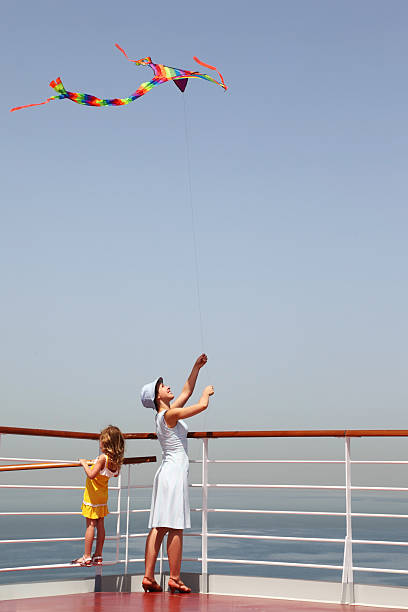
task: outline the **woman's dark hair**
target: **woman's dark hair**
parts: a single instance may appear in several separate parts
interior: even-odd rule
[[[163,382],[163,378],[161,377],[159,377],[156,383],[155,387],[155,391],[154,396],[155,394],[154,402],[156,411],[158,411],[158,403],[157,399],[158,390],[160,386]]]

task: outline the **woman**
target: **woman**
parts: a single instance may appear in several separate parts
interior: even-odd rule
[[[209,398],[214,392],[213,386],[206,386],[197,405],[184,406],[193,393],[199,371],[207,363],[207,356],[203,353],[197,359],[179,397],[175,400],[169,386],[164,385],[161,377],[142,387],[141,398],[143,406],[154,409],[156,413],[156,433],[162,448],[162,463],[154,477],[149,525],[150,531],[146,541],[145,558],[145,575],[142,582],[143,591],[156,592],[163,590],[156,581],[154,573],[157,556],[165,534],[168,533],[167,549],[170,571],[168,586],[172,592],[188,593],[192,590],[181,581],[180,572],[182,555],[183,529],[190,528],[190,512],[187,481],[189,464],[187,452],[187,426],[183,420],[200,413],[208,407]]]

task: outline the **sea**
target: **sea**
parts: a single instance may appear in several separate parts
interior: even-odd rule
[[[345,517],[238,514],[232,513],[208,513],[208,532],[248,535],[335,538],[345,538]],[[343,543],[324,543],[210,538],[208,542],[208,556],[213,558],[343,565]],[[209,508],[219,508],[309,510],[344,512],[344,493],[339,491],[302,491],[221,489],[209,491]],[[0,539],[83,537],[85,521],[82,516],[0,516]],[[67,563],[83,553],[83,542],[72,542],[0,544],[0,567],[25,566]],[[51,490],[0,489],[2,512],[45,511],[79,511],[82,496],[81,490]],[[209,562],[209,573],[333,581],[341,581],[341,571],[334,570]],[[408,547],[353,544],[353,564],[357,566],[408,570]],[[353,539],[403,541],[408,541],[408,519],[370,518],[353,518]],[[360,495],[356,491],[353,495],[353,512],[360,512],[408,514],[408,496],[400,493],[365,493]],[[0,572],[0,584],[71,579],[94,576],[95,568],[72,568],[25,571]],[[358,572],[354,573],[356,583],[392,585],[408,587],[408,575]],[[130,504],[132,509],[145,509],[150,507],[150,489],[131,489]],[[201,538],[189,535],[186,529],[184,541],[184,557],[200,557]],[[129,533],[147,533],[148,513],[131,514]],[[129,540],[129,558],[143,558],[145,538],[141,537]],[[116,541],[107,540],[104,549],[104,561],[114,560],[116,552]],[[201,508],[201,490],[192,488],[190,496],[191,508]],[[105,519],[107,535],[115,535],[117,517],[113,514]],[[201,528],[201,513],[192,511],[192,532],[199,532]],[[103,574],[119,574],[124,572],[124,564],[103,567]],[[200,572],[200,562],[185,561],[182,568],[186,572]],[[143,562],[129,563],[128,573],[143,574]],[[113,511],[117,505],[117,491],[110,491],[109,505]],[[125,542],[121,539],[118,558],[125,559]],[[121,534],[126,532],[126,514],[121,515]],[[126,510],[127,492],[122,491],[121,508]],[[169,569],[164,561],[164,570]]]

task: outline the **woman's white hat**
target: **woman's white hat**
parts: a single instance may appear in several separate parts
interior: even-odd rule
[[[143,386],[141,393],[141,399],[142,405],[146,408],[156,409],[155,400],[157,390],[157,386],[163,381],[163,377],[159,377],[152,382]]]

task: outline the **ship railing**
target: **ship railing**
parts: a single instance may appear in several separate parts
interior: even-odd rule
[[[190,438],[201,439],[203,458],[189,462],[201,464],[201,482],[190,484],[191,488],[201,488],[201,507],[192,508],[193,512],[201,512],[201,532],[187,532],[185,536],[201,538],[201,555],[196,557],[183,557],[184,561],[201,563],[201,591],[208,592],[208,564],[230,564],[290,567],[342,571],[341,603],[354,603],[354,572],[396,574],[408,574],[408,570],[388,568],[354,566],[353,561],[353,544],[400,547],[408,546],[407,541],[352,539],[352,518],[381,518],[408,519],[408,514],[352,512],[351,502],[353,491],[398,492],[408,492],[408,487],[389,487],[352,485],[351,465],[407,465],[408,461],[351,460],[351,439],[366,437],[408,437],[408,430],[306,430],[302,431],[247,431],[193,432],[188,434]],[[260,459],[209,459],[209,439],[225,438],[278,438],[288,438],[344,438],[344,460]],[[233,533],[215,533],[208,530],[208,516],[212,513],[242,514],[345,517],[344,538],[327,538],[269,535],[253,535]],[[302,511],[298,510],[268,510],[225,508],[209,508],[208,497],[210,489],[232,489],[251,490],[262,489],[340,491],[344,493],[345,512]],[[292,542],[334,543],[343,545],[343,561],[342,565],[243,559],[215,558],[208,555],[208,541],[213,538],[226,539]],[[294,464],[325,465],[336,464],[344,466],[344,485],[335,485],[228,483],[209,483],[209,466],[213,464],[241,465],[246,464]],[[117,491],[117,508],[110,513],[116,516],[116,533],[105,539],[117,541],[114,561],[106,561],[103,565],[123,564],[126,574],[130,564],[143,563],[145,558],[132,558],[129,554],[129,543],[131,539],[147,537],[147,532],[131,533],[129,528],[130,516],[136,513],[148,513],[150,509],[131,509],[131,489],[149,489],[152,485],[131,485],[132,466],[130,462],[127,467],[127,478],[123,469],[116,485],[109,488]],[[21,428],[0,427],[0,434],[17,435],[29,435],[53,437],[98,439],[98,434]],[[0,544],[82,541],[82,537],[65,538],[0,539]],[[52,489],[81,490],[82,486],[0,484],[0,488]],[[0,568],[0,572],[24,571],[73,567],[71,564],[50,564],[43,565]],[[0,512],[0,516],[46,516],[81,515],[81,512]],[[156,434],[148,433],[125,433],[126,439],[154,439]],[[0,462],[43,461],[38,459],[0,457]],[[167,559],[161,550],[159,558],[160,572],[163,573],[163,562]],[[122,509],[122,491],[126,494],[126,509]],[[120,541],[124,541],[124,558],[120,557]],[[125,526],[121,526],[121,516],[125,514]],[[48,463],[61,461],[46,459]]]

